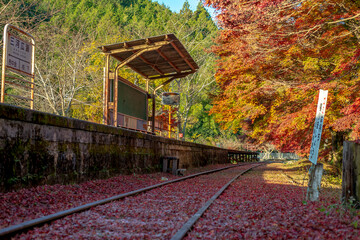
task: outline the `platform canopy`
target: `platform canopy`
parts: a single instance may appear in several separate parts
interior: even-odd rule
[[[192,73],[196,72],[199,67],[187,51],[183,45],[173,33],[159,36],[118,43],[99,47],[99,48],[103,53],[108,54],[120,62],[121,65],[125,65],[129,67],[146,78],[148,79],[173,78],[180,78]]]

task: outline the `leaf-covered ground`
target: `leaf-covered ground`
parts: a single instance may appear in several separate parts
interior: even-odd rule
[[[28,189],[24,189],[17,191],[5,193],[0,193],[0,228],[4,228],[10,225],[18,224],[25,221],[37,218],[82,205],[88,203],[145,187],[162,182],[164,178],[171,180],[177,178],[173,175],[164,173],[156,173],[152,174],[146,174],[124,175],[108,179],[89,181],[80,184],[68,185],[46,185]],[[201,168],[192,169],[186,172],[186,175],[192,174],[198,172],[229,166],[224,164],[212,165]]]
[[[168,185],[131,197],[93,208],[88,211],[72,215],[56,221],[49,226],[44,226],[30,231],[26,234],[21,235],[20,239],[36,238],[47,239],[65,238],[72,239],[113,239],[117,238],[136,239],[168,239],[213,195],[225,184],[242,170],[250,166],[241,166],[212,174],[205,175]]]
[[[294,183],[293,179],[302,175],[298,170],[294,171],[282,164],[271,164],[267,166],[260,167],[242,177],[228,188],[196,224],[194,228],[185,239],[309,239],[360,239],[360,220],[359,211],[341,206],[339,201],[341,192],[336,188],[322,190],[320,201],[315,203],[305,202],[306,188]]]
[[[344,208],[339,201],[340,188],[331,188],[323,189],[320,202],[312,203],[304,201],[305,187],[296,183],[299,176],[303,176],[303,172],[291,166],[277,163],[259,167],[241,177],[231,185],[205,213],[186,238],[191,239],[360,239],[360,219],[359,212],[350,208]],[[15,237],[21,239],[168,239],[177,232],[186,221],[214,194],[228,181],[248,166],[242,166],[224,171],[195,178],[169,185],[138,195],[93,208],[89,211],[75,214]],[[159,182],[163,174],[126,176],[105,180],[99,180],[94,194],[86,188],[91,182],[77,185],[78,193],[71,192],[70,197],[64,195],[54,203],[31,204],[39,209],[54,208],[58,206],[66,206],[77,195],[85,195],[81,201],[93,199],[97,200],[102,196],[100,192],[111,194],[111,183],[118,187],[125,186],[121,191],[128,191],[141,187]],[[28,214],[29,206],[24,211],[25,202],[32,198],[18,192],[17,202],[21,207],[14,205],[13,208],[23,213],[12,216],[3,214],[5,220],[14,218],[21,222],[21,216],[27,219],[33,217],[35,213]],[[52,190],[57,190],[66,195],[66,191],[61,189],[75,186],[57,186]],[[5,222],[12,222],[16,220],[9,220]],[[20,201],[21,196],[25,201]],[[48,192],[46,196],[52,196]]]

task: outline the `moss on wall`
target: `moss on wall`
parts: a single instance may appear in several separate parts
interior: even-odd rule
[[[105,178],[120,174],[127,174],[137,172],[151,172],[160,170],[160,159],[164,156],[172,156],[179,157],[181,168],[189,168],[195,166],[203,166],[210,163],[223,163],[227,161],[227,150],[203,145],[179,141],[108,126],[73,119],[11,106],[4,104],[0,104],[0,155],[2,159],[0,163],[0,191],[7,191],[22,187],[33,186],[46,183],[51,184],[59,183],[63,184],[79,182],[90,179]]]

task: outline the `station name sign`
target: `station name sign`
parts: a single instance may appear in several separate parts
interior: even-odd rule
[[[326,90],[320,90],[315,121],[312,139],[312,142],[309,157],[309,161],[316,165],[318,156],[321,138],[323,125],[327,101],[328,91]]]
[[[179,93],[171,92],[165,92],[163,93],[162,94],[162,104],[165,105],[179,105],[180,103],[180,95]]]
[[[32,59],[33,45],[30,43],[18,37],[11,34],[9,34],[9,39],[7,47],[7,57],[6,66],[12,69],[25,73],[29,75],[32,75]]]

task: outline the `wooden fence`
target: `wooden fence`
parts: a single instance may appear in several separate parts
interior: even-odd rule
[[[344,141],[343,146],[343,166],[342,170],[343,174],[342,181],[342,199],[343,203],[349,203],[356,207],[360,207],[359,201],[360,199],[360,145],[354,142]]]

